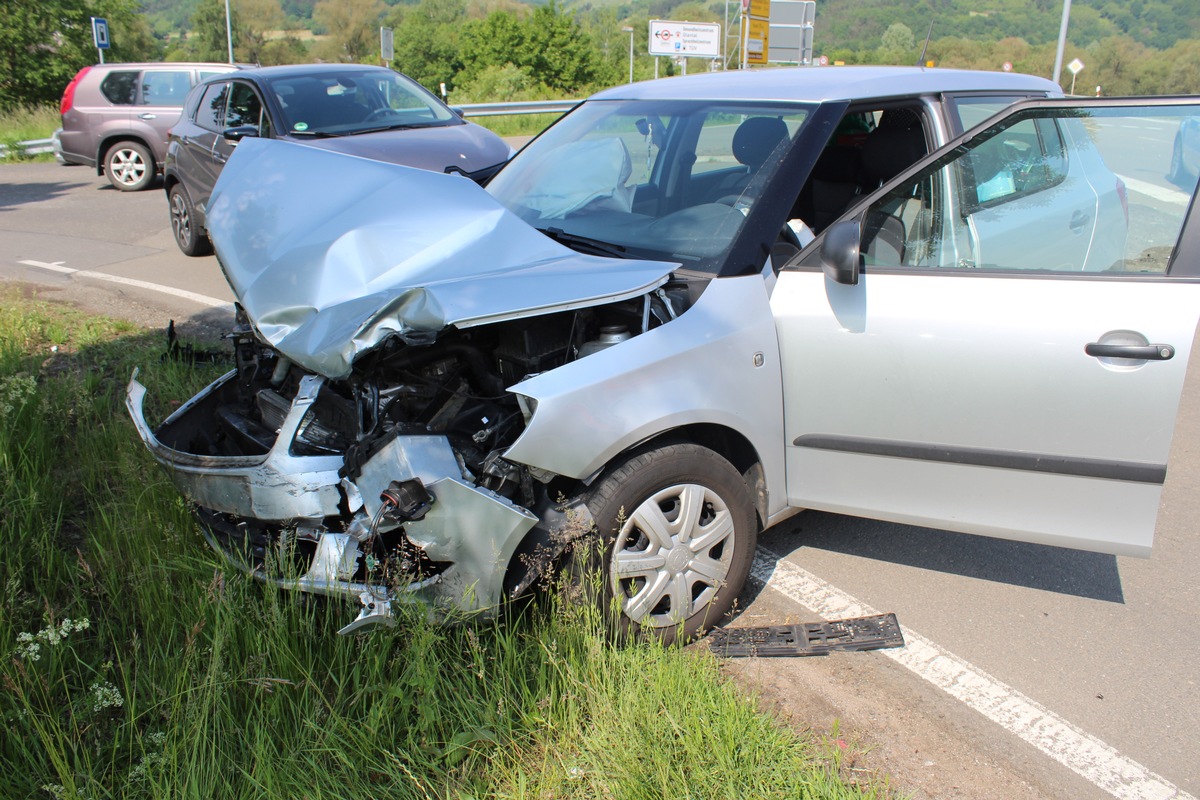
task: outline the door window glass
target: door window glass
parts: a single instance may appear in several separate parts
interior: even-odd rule
[[[227,82],[208,86],[204,93],[198,106],[195,119],[197,125],[208,130],[216,132],[222,130],[225,113],[226,100],[230,86]]]
[[[114,71],[105,77],[101,84],[101,93],[111,102],[118,105],[131,105],[135,103],[138,73],[134,71]]]
[[[241,126],[250,126],[259,127],[262,114],[262,104],[257,94],[248,84],[236,82],[232,84],[227,107],[224,128],[231,128]]]
[[[1027,98],[1023,96],[1007,96],[987,95],[971,97],[955,97],[951,105],[953,116],[957,117],[960,131],[966,131],[972,128],[998,113],[1017,101]]]
[[[147,70],[143,75],[141,85],[141,104],[146,105],[173,106],[182,106],[191,85],[191,71],[182,70],[178,71],[174,70],[169,71]]]
[[[861,249],[865,269],[908,268],[1002,271],[1162,273],[1166,270],[1194,191],[1169,182],[1165,174],[1183,108],[1166,106],[1033,109],[1011,116],[950,152],[870,205],[864,216]]]

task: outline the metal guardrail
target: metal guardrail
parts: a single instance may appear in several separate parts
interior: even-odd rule
[[[49,138],[43,139],[18,142],[17,145],[24,154],[32,155],[36,154],[53,152],[53,140]],[[7,147],[0,143],[0,159],[7,157]]]
[[[499,103],[455,104],[454,108],[459,110],[467,117],[479,117],[551,113],[564,113],[575,107],[581,101],[575,100],[552,100],[550,101],[534,101]],[[23,153],[29,155],[53,152],[53,139],[43,139],[18,142],[17,145]],[[7,148],[0,143],[0,159],[7,157]]]
[[[533,101],[500,103],[454,104],[453,107],[462,111],[466,117],[477,116],[493,116],[550,113],[564,113],[575,107],[582,100],[557,100],[553,101]]]

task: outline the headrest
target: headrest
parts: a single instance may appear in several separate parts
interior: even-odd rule
[[[913,127],[905,128],[895,125],[886,126],[881,126],[869,134],[863,146],[861,156],[862,169],[866,180],[872,184],[878,184],[889,180],[925,155],[927,151],[924,133],[919,124]]]
[[[761,166],[770,155],[776,146],[788,136],[787,126],[781,119],[772,117],[751,117],[741,123],[735,133],[732,142],[732,150],[735,157],[740,163],[753,168]]]

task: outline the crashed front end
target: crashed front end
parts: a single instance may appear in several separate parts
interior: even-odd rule
[[[554,243],[519,220],[467,180],[359,160],[280,143],[245,140],[223,174],[209,209],[210,231],[223,269],[240,302],[233,336],[235,367],[153,429],[142,412],[145,389],[134,376],[126,403],[147,448],[194,505],[211,545],[258,577],[289,588],[359,599],[362,613],[344,631],[390,619],[392,602],[411,600],[470,611],[488,609],[526,588],[564,544],[589,528],[580,479],[505,458],[535,413],[536,402],[521,393],[520,383],[674,320],[687,303],[687,289],[668,284],[673,264],[583,255]],[[324,187],[319,212],[300,189],[304,182]]]

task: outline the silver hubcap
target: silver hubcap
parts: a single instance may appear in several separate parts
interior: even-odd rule
[[[638,506],[622,526],[611,555],[613,589],[622,604],[622,610],[633,621],[652,627],[665,627],[679,624],[713,601],[718,590],[726,582],[732,558],[735,532],[733,518],[725,504],[715,492],[698,484],[682,484],[662,489]]]
[[[138,152],[128,149],[123,149],[116,152],[110,162],[110,168],[116,180],[125,185],[133,185],[139,182],[144,177],[146,170],[146,164]]]
[[[186,246],[190,241],[190,221],[186,205],[182,197],[174,193],[171,197],[171,220],[174,233],[177,240],[180,244]]]

